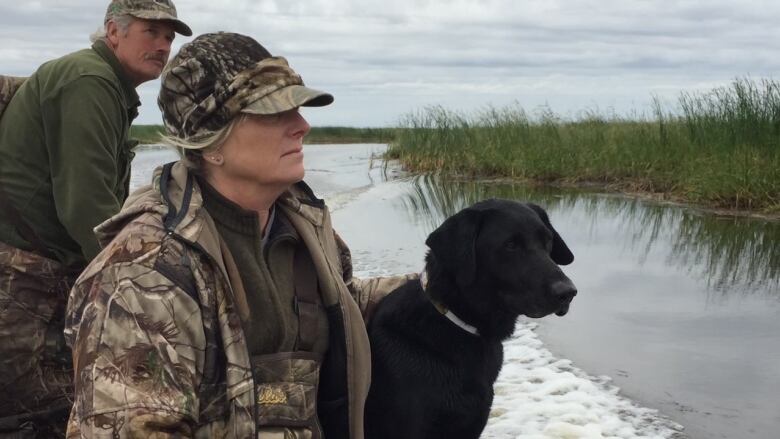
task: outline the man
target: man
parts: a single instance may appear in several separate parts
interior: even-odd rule
[[[192,35],[190,28],[178,19],[175,7],[170,0],[114,0],[109,4],[102,31],[95,36],[92,47],[46,63],[18,87],[19,80],[3,79],[0,103],[8,102],[0,122],[0,437],[62,437],[72,399],[72,369],[70,355],[62,339],[63,312],[68,291],[78,273],[100,250],[92,228],[119,211],[128,191],[132,143],[128,138],[129,125],[137,115],[139,100],[135,88],[142,83],[159,77],[167,61],[175,33]],[[18,88],[12,99],[5,99]]]

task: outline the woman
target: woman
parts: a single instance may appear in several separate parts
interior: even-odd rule
[[[67,313],[66,337],[73,349],[77,396],[69,422],[68,437],[97,437],[300,438],[363,438],[363,407],[370,380],[370,353],[363,320],[373,304],[407,277],[359,281],[352,278],[349,252],[334,232],[326,205],[303,183],[302,140],[310,127],[298,111],[299,106],[326,106],[333,101],[332,95],[307,88],[282,57],[273,57],[253,39],[236,33],[204,34],[182,48],[163,73],[159,102],[171,143],[185,150],[183,160],[156,170],[152,184],[132,194],[120,213],[96,229],[105,249],[86,269],[71,292]]]

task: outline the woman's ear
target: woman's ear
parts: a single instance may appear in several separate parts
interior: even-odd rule
[[[217,152],[213,152],[215,153],[209,153],[203,154],[203,159],[209,163],[215,166],[222,166],[224,163],[224,158],[222,154]]]

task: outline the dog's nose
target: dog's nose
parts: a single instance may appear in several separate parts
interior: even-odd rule
[[[552,295],[562,302],[566,303],[570,302],[577,293],[577,289],[571,281],[567,279],[563,281],[558,281],[553,283],[551,287]]]

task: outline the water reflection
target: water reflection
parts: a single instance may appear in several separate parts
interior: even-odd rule
[[[596,228],[603,221],[615,221],[621,238],[641,264],[652,251],[665,251],[668,266],[705,281],[709,290],[725,294],[735,292],[755,293],[760,292],[780,296],[780,224],[746,218],[721,217],[689,209],[650,203],[639,200],[615,196],[592,194],[579,190],[564,190],[553,188],[540,188],[504,182],[481,182],[453,180],[434,175],[422,175],[414,178],[408,192],[402,201],[411,216],[424,222],[428,231],[433,230],[446,218],[459,210],[480,200],[493,197],[532,201],[545,207],[554,218],[559,215],[576,215],[579,231]]]

